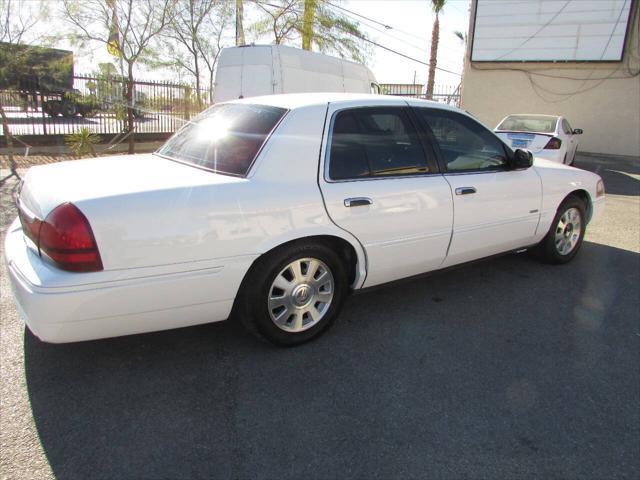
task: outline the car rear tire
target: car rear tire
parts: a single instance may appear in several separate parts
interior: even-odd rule
[[[537,256],[544,262],[554,264],[562,264],[567,263],[575,257],[581,247],[585,233],[586,225],[585,205],[583,200],[574,195],[569,195],[562,203],[558,209],[548,233],[538,245],[536,249]]]
[[[276,345],[291,346],[304,343],[320,335],[334,322],[348,293],[348,277],[344,262],[338,254],[322,243],[296,244],[288,248],[276,251],[262,259],[251,269],[241,286],[234,311],[248,330],[258,334]]]

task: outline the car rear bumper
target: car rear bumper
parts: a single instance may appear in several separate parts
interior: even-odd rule
[[[237,289],[252,260],[246,257],[218,267],[114,281],[69,285],[63,287],[38,284],[33,275],[45,268],[43,260],[26,246],[19,222],[15,221],[10,227],[5,240],[5,253],[10,282],[18,310],[30,330],[43,341],[54,343],[81,341],[169,329],[223,320],[229,316]],[[83,274],[77,274],[80,281]]]

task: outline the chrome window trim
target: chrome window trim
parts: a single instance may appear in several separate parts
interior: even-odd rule
[[[457,176],[477,174],[490,174],[511,172],[516,170],[505,168],[506,169],[485,170],[487,169],[481,170],[470,170],[455,172],[456,171],[444,172],[442,176]]]

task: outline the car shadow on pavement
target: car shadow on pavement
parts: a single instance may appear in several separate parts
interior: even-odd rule
[[[639,471],[637,391],[640,330],[638,323],[640,254],[589,242],[571,265],[544,266],[525,255],[510,255],[350,297],[336,325],[318,340],[296,348],[276,348],[245,334],[232,322],[99,341],[60,345],[43,344],[27,331],[24,338],[26,378],[34,419],[46,455],[56,478],[296,478],[584,477],[610,478]]]

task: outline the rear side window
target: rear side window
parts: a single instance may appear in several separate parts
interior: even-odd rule
[[[285,109],[269,106],[242,104],[221,104],[209,108],[180,130],[165,143],[158,151],[159,155],[220,173],[241,176],[246,175],[266,139],[287,111]]]
[[[379,108],[346,109],[337,113],[335,117],[331,134],[331,141],[329,161],[329,177],[333,180],[341,180],[377,177],[411,175],[429,173],[427,161],[416,131],[407,114],[402,108],[389,107]]]
[[[446,162],[448,171],[477,171],[502,169],[506,167],[507,161],[505,146],[492,132],[471,118],[456,112],[439,109],[417,108],[417,112],[432,132],[438,144],[442,158]]]

